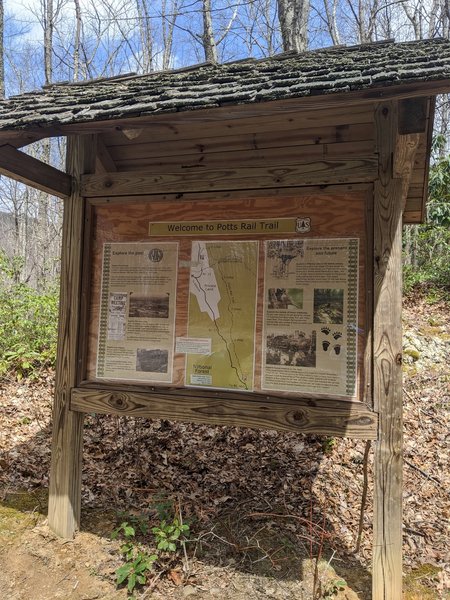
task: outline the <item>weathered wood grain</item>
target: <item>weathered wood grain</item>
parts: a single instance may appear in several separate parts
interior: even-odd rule
[[[357,159],[347,160],[331,159],[320,161],[313,161],[309,163],[267,168],[244,168],[212,170],[204,170],[200,173],[168,173],[150,175],[143,171],[135,171],[128,173],[111,173],[104,175],[86,175],[82,177],[82,195],[88,197],[115,196],[129,196],[141,194],[149,194],[186,191],[244,189],[289,187],[303,185],[322,185],[352,182],[352,183],[374,181],[376,166],[376,159]]]
[[[203,128],[201,134],[191,139],[169,139],[163,138],[158,140],[151,137],[146,141],[139,138],[133,144],[129,143],[123,144],[123,134],[118,132],[101,135],[105,144],[115,161],[131,160],[135,158],[159,158],[169,156],[178,156],[215,153],[216,152],[230,152],[236,150],[244,150],[277,148],[304,145],[327,144],[368,141],[374,139],[373,122],[368,123],[305,127],[293,127],[283,131],[278,130],[267,132],[258,127],[256,131],[244,135],[240,134],[226,135],[226,131],[212,132]]]
[[[374,395],[375,410],[379,413],[379,433],[375,448],[373,591],[373,600],[399,600],[402,596],[402,355],[401,310],[402,285],[401,280],[402,188],[402,180],[392,178],[397,128],[396,104],[383,102],[376,111],[376,124],[380,160],[378,180],[375,185],[374,210]]]
[[[95,206],[105,206],[124,205],[144,203],[150,205],[169,202],[175,206],[184,202],[193,202],[206,201],[212,204],[225,201],[250,201],[256,199],[265,199],[270,207],[270,199],[284,201],[288,198],[325,197],[330,198],[334,197],[342,198],[344,194],[363,194],[372,189],[372,185],[365,183],[355,184],[319,185],[292,187],[287,190],[283,188],[273,188],[253,190],[236,190],[168,193],[151,195],[138,195],[126,197],[114,196],[95,197],[89,199],[89,203]]]
[[[78,335],[80,323],[81,263],[84,220],[84,202],[80,196],[78,183],[80,173],[87,172],[94,167],[95,155],[95,141],[92,135],[69,138],[67,154],[67,171],[73,176],[75,181],[72,193],[66,201],[64,211],[62,246],[60,306],[55,394],[53,409],[53,427],[48,519],[50,528],[58,535],[64,537],[72,537],[75,530],[79,528],[81,493],[81,472],[83,415],[70,411],[70,392],[77,382],[78,344]]]
[[[369,408],[374,409],[373,394],[373,304],[374,300],[373,279],[373,262],[371,259],[373,252],[373,230],[374,190],[372,185],[365,195],[365,207],[366,211],[365,220],[365,231],[361,243],[365,240],[365,249],[363,263],[360,267],[359,276],[364,278],[364,286],[360,281],[359,288],[359,292],[360,296],[358,309],[359,313],[359,322],[361,323],[364,316],[364,333],[362,337],[365,343],[361,344],[361,336],[358,337],[358,345],[359,351],[363,357],[363,362],[358,362],[358,368],[360,372],[358,379],[360,383],[360,394],[361,398]],[[363,301],[364,307],[360,308]]]
[[[414,158],[419,145],[420,137],[419,133],[403,135],[398,135],[394,151],[394,157],[393,172],[394,178],[402,180],[402,209],[406,208],[406,202],[409,190],[410,183],[413,170]]]
[[[113,172],[117,170],[116,165],[108,149],[105,145],[103,141],[99,135],[97,138],[97,145],[96,168],[96,172],[104,173],[109,172]]]
[[[289,400],[261,395],[257,398],[246,396],[245,400],[238,394],[216,393],[212,395],[201,394],[187,396],[182,393],[177,397],[165,394],[161,391],[152,394],[143,392],[130,391],[90,390],[76,387],[72,392],[71,409],[75,411],[122,415],[151,418],[165,418],[190,422],[207,424],[251,427],[306,433],[310,433],[366,439],[376,439],[377,415],[358,402],[339,402],[304,400]]]
[[[117,171],[134,171],[145,170],[149,174],[161,174],[165,172],[172,173],[176,172],[185,173],[190,170],[200,172],[206,169],[235,169],[245,167],[263,167],[269,169],[275,167],[287,167],[301,163],[337,159],[344,161],[355,159],[372,159],[374,154],[374,147],[373,140],[368,141],[325,144],[300,145],[273,148],[229,151],[222,150],[218,152],[209,153],[197,151],[194,155],[178,155],[162,157],[134,157],[128,160],[118,159],[117,164]]]
[[[18,150],[10,145],[0,146],[0,173],[20,182],[53,195],[63,198],[67,198],[71,194],[72,180],[70,175],[59,170],[37,159]]]
[[[271,112],[266,110],[260,114],[248,113],[245,107],[228,118],[222,109],[217,109],[208,116],[207,111],[169,115],[157,116],[147,123],[134,143],[144,144],[148,143],[194,141],[201,144],[203,140],[210,138],[232,138],[236,136],[247,136],[260,135],[266,138],[271,134],[276,137],[279,132],[284,132],[289,136],[295,131],[307,130],[306,135],[314,135],[312,130],[317,129],[317,135],[326,128],[336,128],[338,132],[350,125],[373,124],[373,106],[369,105],[355,106],[351,112],[345,107],[336,107],[332,110],[301,110],[291,111],[287,110],[279,112],[276,108]],[[125,146],[133,146],[133,140],[124,134],[122,128],[114,130],[109,129],[102,136],[107,147],[118,145]]]

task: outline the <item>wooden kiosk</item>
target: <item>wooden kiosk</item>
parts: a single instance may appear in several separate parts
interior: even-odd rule
[[[79,526],[80,513],[83,416],[87,411],[315,433],[375,440],[375,490],[373,599],[400,600],[402,575],[402,440],[401,239],[402,223],[419,223],[424,217],[435,96],[450,89],[450,41],[431,40],[397,44],[389,42],[348,48],[334,48],[220,65],[205,64],[175,71],[50,86],[41,91],[12,98],[0,104],[0,173],[65,199],[60,297],[61,301],[48,524],[57,534],[69,538]],[[25,154],[19,148],[45,137],[67,136],[66,174]]]

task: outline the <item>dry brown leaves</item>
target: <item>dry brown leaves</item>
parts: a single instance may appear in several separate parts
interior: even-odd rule
[[[335,561],[355,560],[365,568],[370,565],[372,537],[372,488],[370,484],[360,553],[355,556],[362,488],[364,441],[336,440],[333,446],[318,437],[227,427],[214,427],[154,420],[108,417],[93,414],[86,417],[83,477],[83,506],[155,514],[154,507],[159,498],[171,499],[189,521],[196,541],[189,550],[199,558],[217,566],[238,564],[241,570],[254,573],[297,573],[302,558],[336,549]],[[409,369],[405,381],[404,557],[408,568],[427,562],[444,565],[448,559],[449,489],[449,362]],[[3,497],[13,490],[47,487],[50,452],[52,373],[48,374],[38,382],[4,382],[0,391],[0,484]],[[448,310],[434,306],[406,307],[406,322],[416,329],[429,327],[431,317],[448,328]],[[174,585],[180,585],[179,573],[172,570],[170,577]]]

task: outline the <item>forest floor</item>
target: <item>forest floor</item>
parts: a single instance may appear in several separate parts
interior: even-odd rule
[[[246,429],[88,415],[85,422],[81,532],[71,541],[56,538],[46,526],[46,512],[50,446],[53,373],[44,373],[37,381],[3,382],[0,388],[0,597],[10,600],[126,600],[128,591],[115,585],[115,570],[123,564],[119,540],[111,540],[111,532],[123,521],[161,526],[161,510],[190,524],[189,540],[175,552],[160,552],[147,586],[134,593],[138,599],[244,600],[333,598],[369,600],[371,596],[372,492],[372,449],[368,449],[368,490],[359,545],[358,534],[363,489],[366,442]],[[404,311],[404,435],[404,595],[407,600],[450,598],[449,545],[450,492],[449,454],[450,322],[448,305],[415,299],[406,303]],[[146,534],[144,551],[153,552],[151,535]]]

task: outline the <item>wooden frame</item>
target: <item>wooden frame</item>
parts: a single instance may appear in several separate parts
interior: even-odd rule
[[[92,265],[95,261],[89,241],[91,222],[96,219],[96,208],[103,208],[102,223],[108,215],[115,224],[123,208],[127,215],[138,206],[142,207],[137,218],[141,222],[146,206],[150,207],[156,203],[158,215],[161,203],[173,203],[188,202],[190,207],[194,201],[213,201],[224,207],[232,200],[236,212],[236,200],[250,202],[250,198],[266,199],[270,204],[283,202],[284,198],[303,198],[307,204],[321,199],[337,197],[342,204],[346,197],[359,197],[363,203],[364,227],[367,235],[362,254],[365,258],[363,271],[367,280],[359,287],[366,292],[359,305],[366,309],[365,316],[359,326],[364,331],[365,347],[360,369],[368,375],[361,383],[357,401],[344,400],[331,396],[311,397],[306,394],[286,399],[286,394],[264,393],[244,393],[184,388],[180,389],[177,385],[159,388],[153,385],[98,381],[87,375],[88,341],[93,334],[89,330],[89,320],[90,279],[88,270],[84,268],[82,298],[82,329],[80,345],[78,387],[72,391],[71,409],[79,411],[89,411],[89,403],[95,403],[97,412],[112,412],[122,414],[139,414],[153,417],[157,414],[169,418],[199,421],[202,414],[205,422],[220,424],[222,415],[225,422],[246,426],[260,422],[269,427],[300,432],[305,431],[325,434],[375,439],[377,426],[377,416],[373,411],[371,384],[371,322],[372,274],[370,258],[372,242],[372,186],[330,186],[325,191],[318,188],[297,188],[286,190],[280,197],[280,190],[256,190],[252,192],[243,191],[230,194],[183,194],[183,199],[178,196],[157,195],[141,197],[116,198],[111,206],[110,200],[95,198],[87,203],[84,265]],[[339,231],[345,235],[338,223],[345,223],[345,216],[341,215],[331,227],[318,224],[319,235],[326,237],[326,230],[330,231],[332,237]],[[329,210],[321,219],[324,223],[330,214]],[[325,414],[319,415],[321,405]],[[274,415],[272,424],[268,414]],[[113,239],[118,240],[115,233]]]
[[[376,125],[379,147],[379,175],[375,185],[374,256],[374,393],[375,409],[379,415],[379,433],[375,448],[374,532],[373,583],[373,600],[396,599],[402,596],[402,447],[403,434],[402,413],[402,333],[401,329],[402,281],[402,180],[394,178],[393,164],[395,143],[397,135],[397,106],[393,103],[380,104],[376,113]]]
[[[171,172],[167,166],[161,173],[138,170],[121,173],[104,142],[88,131],[106,132],[109,124],[75,124],[68,146],[67,175],[50,168],[39,171],[34,160],[29,160],[11,145],[0,148],[0,162],[4,173],[65,198],[60,316],[49,506],[49,525],[58,535],[70,538],[79,527],[80,513],[83,416],[85,412],[180,419],[200,423],[238,425],[375,440],[373,600],[398,600],[401,595],[401,478],[402,456],[401,407],[401,234],[402,212],[407,195],[415,185],[413,164],[418,154],[423,164],[424,135],[429,136],[432,102],[423,98],[424,89],[406,86],[400,98],[419,97],[413,102],[414,118],[409,118],[409,103],[402,103],[399,123],[397,99],[378,103],[374,114],[375,148],[359,159],[340,160],[335,155],[323,160],[318,156],[280,170],[283,160],[268,167],[239,165],[231,171],[215,167],[206,174]],[[373,194],[373,202],[368,203],[368,221],[374,225],[367,228],[366,303],[373,318],[372,327],[368,327],[364,360],[367,387],[361,402],[304,394],[297,398],[271,393],[254,393],[244,401],[239,393],[196,390],[94,381],[86,375],[88,351],[87,321],[89,316],[91,239],[95,227],[96,207],[121,205],[127,195],[129,203],[163,200],[176,203],[200,197],[213,202],[248,197],[255,188],[267,197],[278,198],[287,193],[311,193],[314,189],[331,196],[337,190]],[[283,109],[313,111],[317,106],[309,101],[297,100],[256,107],[217,109],[233,117],[273,114]],[[190,115],[193,126],[217,117],[218,112],[212,110]],[[369,91],[354,95],[354,100],[367,106],[378,101],[375,94]],[[144,121],[116,123],[119,129],[146,127]],[[339,105],[338,98],[321,99],[320,107]],[[173,117],[166,115],[148,122],[168,121]]]

